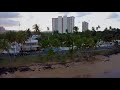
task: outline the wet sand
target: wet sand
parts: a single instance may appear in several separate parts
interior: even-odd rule
[[[120,54],[116,54],[118,55],[111,55],[108,61],[108,57],[103,56],[99,55],[95,57],[98,59],[98,60],[93,63],[87,62],[77,62],[68,64],[69,67],[67,67],[60,65],[54,65],[52,66],[56,68],[54,69],[47,70],[43,70],[41,66],[37,64],[35,64],[32,66],[29,67],[33,69],[36,71],[32,71],[20,72],[18,71],[13,74],[9,74],[5,75],[6,74],[1,75],[0,78],[99,78],[99,75],[102,74],[108,73],[114,71],[112,70],[120,69]]]

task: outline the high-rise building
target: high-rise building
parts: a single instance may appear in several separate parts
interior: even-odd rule
[[[84,31],[88,30],[88,22],[84,22],[86,21],[82,22],[82,31]]]
[[[5,32],[5,28],[2,26],[0,26],[0,33],[1,33]]]
[[[72,33],[73,32],[74,24],[74,20],[75,18],[73,16],[69,17],[65,16],[61,17],[63,16],[58,16],[58,18],[52,18],[52,30],[54,31],[58,31],[60,33],[66,33],[66,29],[69,33]]]
[[[63,33],[63,21],[62,16],[59,16],[58,19],[58,29],[57,29],[59,33]]]
[[[52,30],[57,31],[58,29],[58,18],[52,18]]]

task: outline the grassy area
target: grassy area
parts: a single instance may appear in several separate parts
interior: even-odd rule
[[[48,62],[46,63],[51,62],[65,62],[69,60],[71,60],[71,61],[75,59],[73,58],[76,58],[75,52],[74,54],[72,58],[71,59],[71,54],[67,53],[69,54],[64,55],[60,55],[56,54],[51,57],[52,56],[21,56],[15,58],[15,60],[13,56],[12,59],[12,65],[15,66],[22,66],[34,63],[45,63]],[[9,66],[10,64],[9,57],[3,57],[5,58],[0,58],[1,59],[0,62],[0,67],[5,66]],[[110,50],[105,50],[103,51],[96,51],[95,50],[94,55],[110,55],[112,51]],[[83,57],[79,57],[80,59]]]
[[[34,63],[40,62],[40,57],[36,56],[24,56],[20,57],[16,57],[15,60],[13,56],[12,58],[12,62],[13,66],[15,65],[16,66],[29,64]],[[0,58],[3,60],[0,60],[0,66],[7,66],[11,63],[9,63],[9,58],[7,57],[3,57],[5,58]]]
[[[115,54],[115,52],[112,48],[112,50],[108,50],[96,51],[94,52],[96,56],[97,55],[110,55]]]
[[[12,66],[21,66],[22,64],[22,66],[34,63],[40,63],[53,62],[61,62],[67,60],[67,56],[65,55],[55,55],[51,58],[54,60],[50,60],[50,57],[46,56],[25,56],[15,57],[17,58],[12,57]],[[10,64],[10,60],[9,57],[3,57],[5,58],[1,58],[0,63],[0,67],[7,66],[11,65]]]

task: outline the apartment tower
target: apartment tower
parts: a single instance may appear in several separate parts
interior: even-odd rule
[[[87,30],[88,30],[88,22],[84,22],[86,21],[82,22],[82,30],[83,32]]]
[[[61,17],[63,16],[58,16],[58,18],[52,18],[52,30],[54,31],[58,31],[60,33],[66,33],[66,29],[68,32],[68,33],[72,33],[73,32],[74,22],[75,17],[72,16],[70,17],[65,16]]]

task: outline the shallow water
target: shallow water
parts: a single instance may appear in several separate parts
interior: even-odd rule
[[[96,75],[95,79],[96,78],[120,78],[120,69],[116,69],[110,72],[105,72],[102,74]]]

